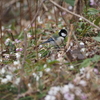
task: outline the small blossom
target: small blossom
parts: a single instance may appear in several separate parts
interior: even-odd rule
[[[83,94],[82,92],[81,96],[81,100],[87,100],[87,98],[86,94]]]
[[[43,72],[41,70],[39,73],[40,78],[41,77],[43,76]]]
[[[8,83],[8,79],[4,78],[2,80],[1,78],[1,83],[5,83],[4,84]]]
[[[63,13],[62,11],[62,15],[66,15],[66,14],[65,10]]]
[[[0,62],[2,62],[2,58],[0,58]]]
[[[72,65],[69,66],[70,69],[74,69],[74,66]]]
[[[38,53],[38,56],[41,57],[41,53]]]
[[[46,68],[45,70],[46,72],[50,72],[52,70],[50,68]]]
[[[95,5],[95,4],[94,0],[90,0],[90,4],[91,6]]]
[[[87,73],[86,76],[87,79],[90,79],[91,75],[90,77],[90,73]]]
[[[5,45],[8,45],[11,40],[9,39],[11,38],[7,38],[5,41]]]
[[[82,92],[81,88],[77,87],[76,87],[74,92],[75,92],[76,97],[77,96],[80,96]]]
[[[20,43],[21,41],[22,40],[15,39],[15,43]]]
[[[42,67],[46,68],[47,66],[47,64],[43,64],[45,65]]]
[[[68,9],[71,10],[74,8],[71,6],[69,6]]]
[[[80,52],[81,50],[81,52],[85,52],[85,48],[81,48]]]
[[[5,58],[9,59],[8,58],[10,57],[9,54],[4,54]]]
[[[50,16],[48,16],[49,21],[52,17]]]
[[[79,20],[82,21],[83,20],[80,16]]]
[[[39,44],[39,48],[42,48],[44,46],[40,45]]]
[[[15,53],[17,59],[20,59],[21,54],[19,53]]]
[[[59,18],[58,21],[61,21],[63,19]]]
[[[80,74],[83,74],[85,72],[85,68],[83,66],[80,70]]]
[[[35,73],[33,73],[33,75],[37,82],[38,80],[39,82],[40,77]]]
[[[68,92],[69,92],[69,86],[67,85],[63,86],[61,89],[61,93],[64,94]]]
[[[70,83],[68,85],[69,89],[74,89],[74,84]]]
[[[65,93],[64,96],[65,99],[68,100],[74,100],[75,96],[74,94],[70,93]]]
[[[3,32],[5,28],[4,27],[3,25],[1,28]]]
[[[32,84],[28,83],[28,87],[31,87],[31,85]]]
[[[46,100],[56,100],[56,97],[54,96],[48,95],[43,99]]]
[[[73,42],[70,42],[70,46],[73,46]]]
[[[23,51],[23,47],[22,49],[21,47],[19,51]]]
[[[33,36],[29,33],[28,32],[27,36],[29,39]]]
[[[60,87],[51,87],[49,92],[48,93],[49,95],[53,95],[53,96],[57,95],[58,91],[60,91]]]
[[[84,43],[82,42],[80,42],[80,45],[84,45]]]
[[[87,84],[88,83],[84,80],[80,80],[79,84],[82,86],[86,86]]]
[[[16,61],[14,61],[13,64],[15,65],[19,65],[20,63],[20,61],[18,60]]]
[[[10,75],[6,75],[6,79],[9,81],[13,80],[12,79],[12,76]]]
[[[2,74],[4,74],[6,72],[5,68],[2,68],[0,72]]]
[[[99,72],[97,68],[94,68],[93,70],[95,73],[96,74],[100,73]]]
[[[42,24],[43,22],[40,18],[40,16],[38,16],[37,21],[38,19],[38,23]]]
[[[17,85],[19,85],[20,81],[20,78],[18,78],[13,82]]]

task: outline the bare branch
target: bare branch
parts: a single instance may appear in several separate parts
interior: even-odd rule
[[[65,8],[59,5],[55,2],[52,0],[48,0],[57,7],[71,14],[80,18],[81,18],[87,22],[91,25],[95,27],[99,30],[100,30],[100,27],[96,25],[84,17],[77,14],[73,12],[72,12]]]

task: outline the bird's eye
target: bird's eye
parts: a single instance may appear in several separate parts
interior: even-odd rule
[[[65,33],[61,33],[61,36],[66,36],[66,34]]]

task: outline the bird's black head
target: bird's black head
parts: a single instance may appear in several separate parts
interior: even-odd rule
[[[61,29],[59,33],[59,37],[60,36],[65,38],[67,35],[68,34],[66,30],[65,29]]]

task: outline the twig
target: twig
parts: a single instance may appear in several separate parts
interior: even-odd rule
[[[2,33],[2,16],[0,16],[0,38],[1,48],[0,48],[2,53],[3,50],[3,40],[2,36],[3,38]],[[2,6],[2,0],[0,3],[0,15],[2,15],[2,9],[3,11]],[[1,54],[1,58],[3,56],[1,52],[0,56]]]
[[[71,24],[70,29],[69,36],[66,47],[65,46],[65,50],[69,47],[71,38],[73,31],[73,24]]]
[[[20,0],[12,0],[3,7],[7,8],[12,5],[19,1]]]
[[[27,51],[27,34],[25,30],[24,31],[24,49],[23,47],[24,56],[22,62],[22,72],[24,72],[24,67],[26,59]]]
[[[46,0],[42,0],[38,9],[34,17],[31,22],[31,26],[37,17],[39,13],[41,8],[42,8],[43,2]]]
[[[87,22],[91,25],[95,27],[99,30],[100,30],[100,27],[99,27],[87,19],[85,17],[81,16],[80,15],[70,11],[67,9],[59,5],[55,2],[53,0],[49,0],[49,1],[59,8],[71,14],[80,18],[81,18]]]

